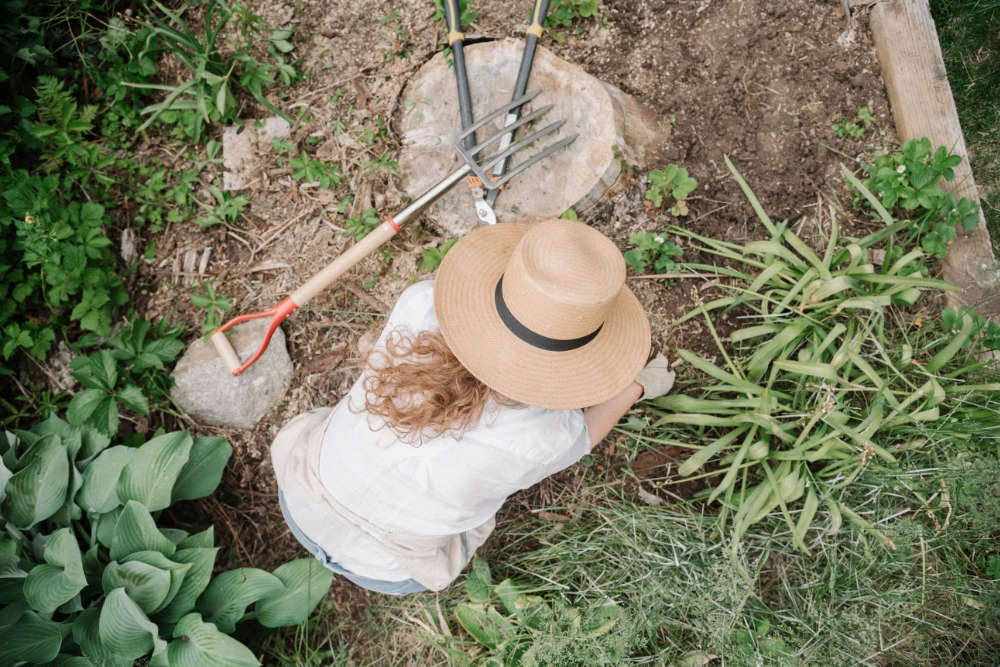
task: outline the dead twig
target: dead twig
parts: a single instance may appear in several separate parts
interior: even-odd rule
[[[695,274],[689,273],[662,273],[660,274],[647,274],[627,277],[630,280],[667,279],[685,279],[694,278],[717,277],[715,278],[723,277],[722,274],[709,274],[699,273]]]
[[[390,309],[378,299],[368,293],[358,285],[352,281],[344,281],[342,286],[379,313],[385,313]]]

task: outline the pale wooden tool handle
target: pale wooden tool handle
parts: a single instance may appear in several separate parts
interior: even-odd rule
[[[295,304],[301,306],[314,297],[362,259],[395,235],[400,228],[387,220],[353,246],[349,248],[336,259],[298,288],[290,295]]]
[[[235,350],[226,337],[224,332],[217,331],[212,334],[210,338],[216,350],[219,354],[230,373],[236,370],[241,366],[240,360]]]

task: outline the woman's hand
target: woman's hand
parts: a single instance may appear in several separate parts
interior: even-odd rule
[[[675,373],[669,369],[669,362],[661,352],[649,362],[636,379],[618,395],[602,403],[585,409],[584,418],[590,434],[592,447],[602,440],[635,402],[659,397],[669,392],[673,385]]]
[[[636,380],[643,388],[643,392],[639,400],[648,400],[665,395],[672,389],[676,373],[670,370],[668,359],[660,352],[642,370]]]

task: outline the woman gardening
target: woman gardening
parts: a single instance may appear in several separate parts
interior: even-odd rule
[[[536,224],[511,223],[477,228],[458,242],[444,258],[435,280],[417,283],[403,292],[351,391],[333,408],[320,408],[297,416],[278,433],[271,450],[282,512],[294,536],[329,568],[362,587],[379,593],[402,594],[447,588],[494,528],[494,515],[509,495],[575,463],[603,438],[635,401],[666,394],[674,379],[662,354],[643,368],[650,351],[650,328],[641,305],[625,285],[625,261],[612,241],[583,223],[552,219]]]

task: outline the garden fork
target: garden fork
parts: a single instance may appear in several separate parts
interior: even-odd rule
[[[491,189],[498,188],[520,173],[573,142],[577,135],[572,135],[555,142],[512,168],[498,180],[491,180],[488,171],[530,144],[559,130],[565,121],[556,121],[505,147],[481,164],[473,157],[518,128],[533,122],[552,109],[552,105],[545,106],[506,126],[500,131],[467,149],[464,144],[466,138],[484,125],[521,107],[537,95],[536,91],[525,95],[494,111],[466,129],[455,138],[455,146],[465,161],[457,169],[422,194],[395,216],[390,217],[274,307],[266,311],[244,315],[232,319],[211,334],[211,339],[218,353],[234,376],[240,375],[263,355],[275,331],[288,315],[314,297],[371,252],[398,233],[401,225],[420,213],[471,172],[480,178]],[[272,317],[261,345],[250,359],[241,363],[238,355],[224,334],[230,328],[245,321],[266,317]]]

